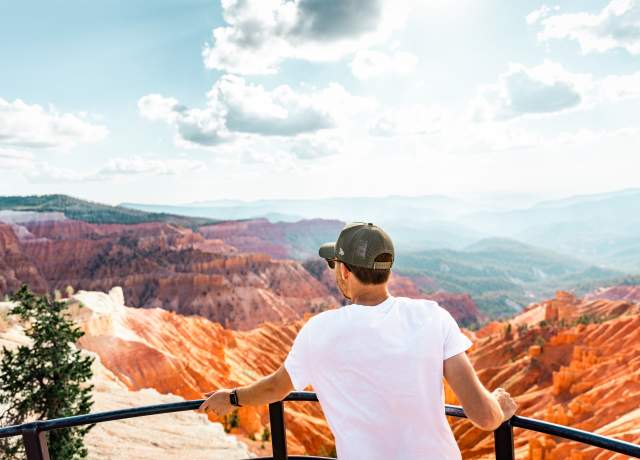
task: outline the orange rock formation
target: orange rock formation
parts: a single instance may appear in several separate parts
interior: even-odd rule
[[[18,289],[22,283],[26,282],[36,290],[44,290],[47,284],[35,265],[29,258],[24,255],[19,241],[11,225],[0,223],[0,295],[8,292],[12,292]]]
[[[640,305],[622,301],[582,301],[559,293],[556,299],[533,306],[509,323],[492,323],[472,336],[475,343],[469,355],[482,381],[490,390],[500,386],[513,394],[521,406],[520,414],[592,431],[634,442],[640,442],[640,348]],[[162,393],[172,393],[188,398],[200,397],[201,392],[218,387],[229,387],[250,382],[273,371],[282,363],[303,320],[284,325],[268,323],[249,331],[233,332],[202,318],[181,316],[161,309],[140,310],[125,307],[117,290],[110,295],[78,293],[75,298],[90,307],[81,316],[87,333],[80,345],[99,354],[104,365],[132,390],[150,387]],[[311,403],[287,403],[285,407],[289,439],[293,452],[316,454],[329,451],[333,441],[319,406]],[[516,429],[517,459],[599,459],[613,457],[603,451],[525,431]],[[454,432],[466,459],[493,458],[493,439],[491,434],[475,429],[467,420],[452,420]],[[239,412],[240,426],[235,432],[244,436],[259,432],[268,422],[267,408],[242,408]],[[548,305],[554,305],[561,314],[559,319],[544,319],[550,310],[554,318],[556,313]],[[448,402],[456,403],[448,387],[446,391]]]
[[[625,300],[637,302],[640,302],[640,285],[619,285],[617,286],[603,287],[585,295],[586,300],[604,299],[611,300]]]
[[[130,304],[139,307],[160,307],[186,314],[197,314],[236,329],[249,329],[265,321],[282,321],[302,318],[304,313],[330,307],[337,303],[330,292],[296,261],[272,259],[268,254],[243,253],[219,240],[210,240],[190,229],[162,223],[152,223],[133,225],[97,225],[69,220],[27,222],[18,226],[0,225],[0,295],[16,290],[23,281],[37,292],[64,290],[69,284],[77,289],[107,290],[116,285],[122,286]],[[20,240],[13,230],[20,229]]]
[[[163,394],[171,393],[189,399],[202,398],[204,392],[223,387],[228,388],[249,383],[276,370],[284,360],[304,319],[285,325],[266,323],[252,331],[231,331],[204,318],[183,316],[161,309],[140,309],[124,307],[121,288],[113,288],[109,294],[81,291],[75,295],[73,301],[83,306],[76,315],[86,333],[78,345],[98,354],[104,366],[131,390],[152,388]],[[312,403],[286,403],[285,408],[289,445],[293,453],[309,452],[318,454],[327,453],[334,443],[319,405]],[[238,410],[239,427],[232,432],[239,435],[260,453],[259,443],[252,443],[247,436],[254,435],[258,438],[269,421],[267,407],[243,407]]]
[[[519,414],[619,438],[631,442],[640,442],[640,360],[640,305],[625,301],[581,300],[568,293],[559,291],[554,299],[534,305],[507,323],[491,323],[478,332],[470,357],[483,383],[491,390],[499,386],[503,387],[515,397],[521,407]],[[536,460],[563,459],[591,459],[619,458],[612,453],[566,441],[516,429],[517,458]],[[465,458],[492,458],[492,436],[475,429],[468,421],[454,421],[453,428]],[[454,400],[449,390],[450,402]]]

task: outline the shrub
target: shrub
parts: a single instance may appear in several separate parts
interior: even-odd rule
[[[15,304],[8,314],[18,316],[25,327],[25,333],[31,340],[31,346],[23,345],[12,351],[4,347],[0,367],[0,403],[5,405],[6,409],[0,418],[2,425],[19,424],[27,420],[65,417],[89,413],[92,405],[91,394],[92,386],[87,384],[92,375],[91,366],[94,358],[83,355],[73,344],[85,334],[66,316],[66,306],[65,302],[51,301],[46,297],[33,295],[24,285],[11,299]],[[73,460],[86,457],[87,452],[82,439],[93,425],[56,430],[48,433],[49,454],[52,459]],[[24,455],[22,440],[18,438],[5,438],[0,443],[0,459],[15,459]]]
[[[576,320],[576,324],[583,324],[585,325],[597,323],[601,323],[602,319],[594,315],[584,314],[583,314]]]
[[[232,409],[234,410],[230,413],[232,414],[225,415],[223,419],[223,424],[225,431],[225,432],[229,433],[233,428],[235,428],[239,427],[239,422],[238,409]]]

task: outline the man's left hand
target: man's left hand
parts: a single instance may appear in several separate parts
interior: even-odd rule
[[[212,392],[206,393],[207,398],[196,411],[200,413],[214,413],[219,417],[221,417],[232,411],[233,407],[230,402],[230,394],[232,390],[226,389],[222,389]]]

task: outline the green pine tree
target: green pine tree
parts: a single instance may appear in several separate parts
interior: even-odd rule
[[[3,426],[39,419],[43,420],[89,413],[92,405],[91,392],[93,387],[87,383],[92,377],[91,366],[94,358],[82,355],[74,344],[84,334],[67,315],[65,303],[34,295],[24,285],[10,300],[17,303],[8,313],[18,317],[25,325],[25,333],[31,340],[30,346],[21,346],[12,351],[3,346],[3,354],[0,363],[0,404],[6,405],[6,409],[0,417],[0,421]],[[51,431],[47,434],[50,457],[57,460],[73,460],[86,457],[88,451],[84,446],[83,437],[93,426],[84,426]],[[4,460],[25,457],[21,438],[6,438],[0,444],[0,458]]]

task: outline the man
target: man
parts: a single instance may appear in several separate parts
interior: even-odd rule
[[[352,304],[323,312],[311,318],[299,332],[283,365],[274,373],[250,385],[232,390],[221,390],[206,394],[210,397],[200,407],[201,412],[211,410],[220,416],[230,411],[234,405],[262,405],[281,400],[293,389],[300,390],[312,384],[336,441],[336,450],[340,460],[377,459],[426,460],[461,459],[460,453],[444,413],[443,376],[453,389],[470,420],[482,430],[494,430],[515,413],[517,405],[502,388],[490,394],[480,382],[465,353],[472,343],[462,333],[452,316],[434,301],[394,297],[388,293],[387,284],[395,254],[391,239],[382,229],[370,223],[352,223],[344,227],[336,242],[322,245],[318,252],[335,272],[337,287]]]

